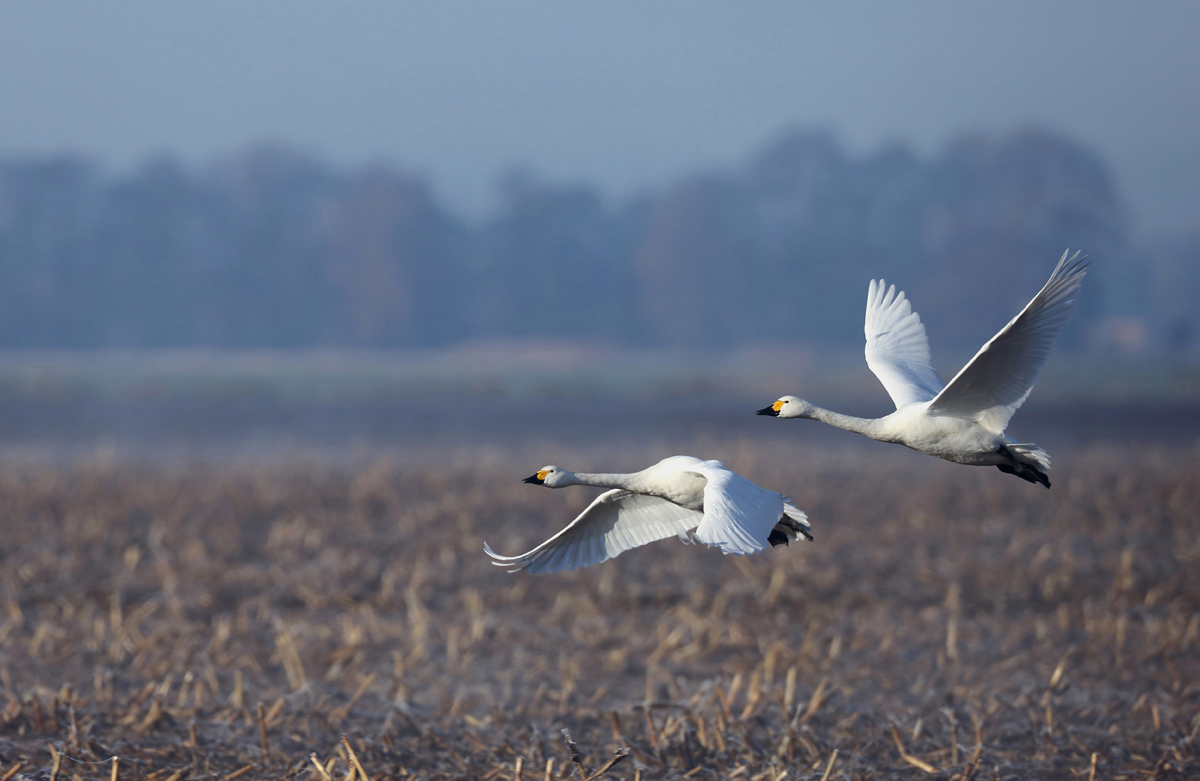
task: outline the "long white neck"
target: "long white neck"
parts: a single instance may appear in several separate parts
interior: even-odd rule
[[[636,481],[637,473],[630,474],[612,473],[574,473],[574,480],[571,484],[584,485],[607,488],[631,488]]]
[[[851,416],[831,411],[813,405],[807,417],[846,430],[862,434],[874,439],[880,439],[882,434],[881,427],[879,419],[868,419]]]

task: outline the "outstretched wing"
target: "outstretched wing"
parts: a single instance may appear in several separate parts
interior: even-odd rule
[[[724,553],[743,555],[761,551],[769,547],[768,536],[784,514],[784,499],[780,494],[767,490],[724,468],[711,466],[707,462],[690,469],[708,479],[704,490],[704,515],[693,537],[701,542],[720,548]]]
[[[928,401],[936,396],[944,386],[931,364],[931,356],[925,329],[903,292],[897,292],[894,285],[888,288],[884,280],[872,280],[869,287],[864,328],[866,340],[865,355],[868,366],[881,382],[898,409],[910,403]]]
[[[659,497],[637,494],[619,488],[602,493],[574,520],[560,532],[532,550],[519,556],[507,557],[498,555],[485,543],[485,551],[497,566],[508,567],[510,572],[527,570],[531,573],[553,573],[565,570],[571,571],[605,561],[631,549],[665,538],[682,534],[696,527],[703,517],[701,513],[679,506]]]
[[[1049,356],[1054,341],[1067,321],[1077,292],[1086,273],[1087,264],[1077,251],[1069,260],[1065,251],[1049,280],[1032,301],[979,351],[929,405],[929,414],[972,419],[994,433],[1002,433],[1013,414],[1027,398]]]

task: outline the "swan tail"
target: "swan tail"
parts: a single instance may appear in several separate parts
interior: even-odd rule
[[[785,500],[783,515],[768,536],[768,542],[773,546],[788,545],[790,541],[813,540],[810,524],[805,513],[791,504],[789,500]]]
[[[1046,473],[1050,468],[1050,457],[1040,448],[1032,444],[1011,443],[1001,448],[1001,453],[1010,458],[1013,463],[996,465],[999,470],[1007,474],[1013,474],[1028,482],[1040,484],[1050,489],[1051,483]]]
[[[1049,471],[1051,467],[1051,461],[1049,455],[1038,446],[1031,444],[1012,443],[1007,445],[1007,449],[1015,459],[1043,471]]]

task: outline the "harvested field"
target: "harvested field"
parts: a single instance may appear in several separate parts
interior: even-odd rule
[[[705,441],[679,451],[720,459],[760,483],[790,493],[812,518],[816,541],[740,560],[668,540],[591,569],[560,576],[508,575],[484,560],[483,540],[502,552],[521,552],[558,529],[596,493],[586,489],[553,492],[518,483],[546,456],[380,460],[352,467],[315,461],[154,465],[96,458],[67,464],[9,460],[0,465],[0,499],[4,528],[0,637],[0,777],[161,779],[348,778],[356,760],[371,778],[584,778],[626,747],[631,753],[606,773],[615,778],[867,779],[916,778],[1197,778],[1200,771],[1200,452],[1193,447],[1093,447],[1058,453],[1051,492],[988,469],[973,469],[906,457],[885,446],[843,451],[730,441]],[[606,468],[642,467],[652,454],[629,451]],[[578,748],[583,769],[572,765],[560,731],[566,727]],[[596,467],[597,455],[576,452],[569,466]]]

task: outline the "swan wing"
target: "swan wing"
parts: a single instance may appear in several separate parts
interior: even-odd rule
[[[631,549],[662,539],[686,533],[700,523],[703,514],[674,504],[663,498],[635,493],[621,489],[612,489],[598,496],[582,513],[560,532],[527,553],[511,557],[497,555],[485,542],[485,551],[497,566],[508,567],[510,572],[527,570],[531,573],[553,573],[565,570],[571,571],[605,561]]]
[[[866,341],[865,355],[868,366],[884,386],[898,409],[910,403],[929,401],[943,389],[943,382],[932,367],[930,350],[924,326],[903,292],[897,292],[895,286],[887,286],[884,280],[872,280],[869,286],[864,329]]]
[[[1086,258],[1077,253],[1068,260],[1066,251],[1046,284],[1021,312],[979,350],[971,360],[930,403],[928,412],[933,415],[965,418],[975,421],[996,434],[1003,432],[1012,415],[1026,399],[1047,360],[1054,341],[1066,323],[1087,268]]]
[[[701,542],[721,549],[724,553],[742,555],[758,552],[769,547],[768,536],[784,514],[784,499],[780,494],[767,490],[724,468],[710,466],[708,462],[692,469],[706,479],[703,518],[693,536]]]

